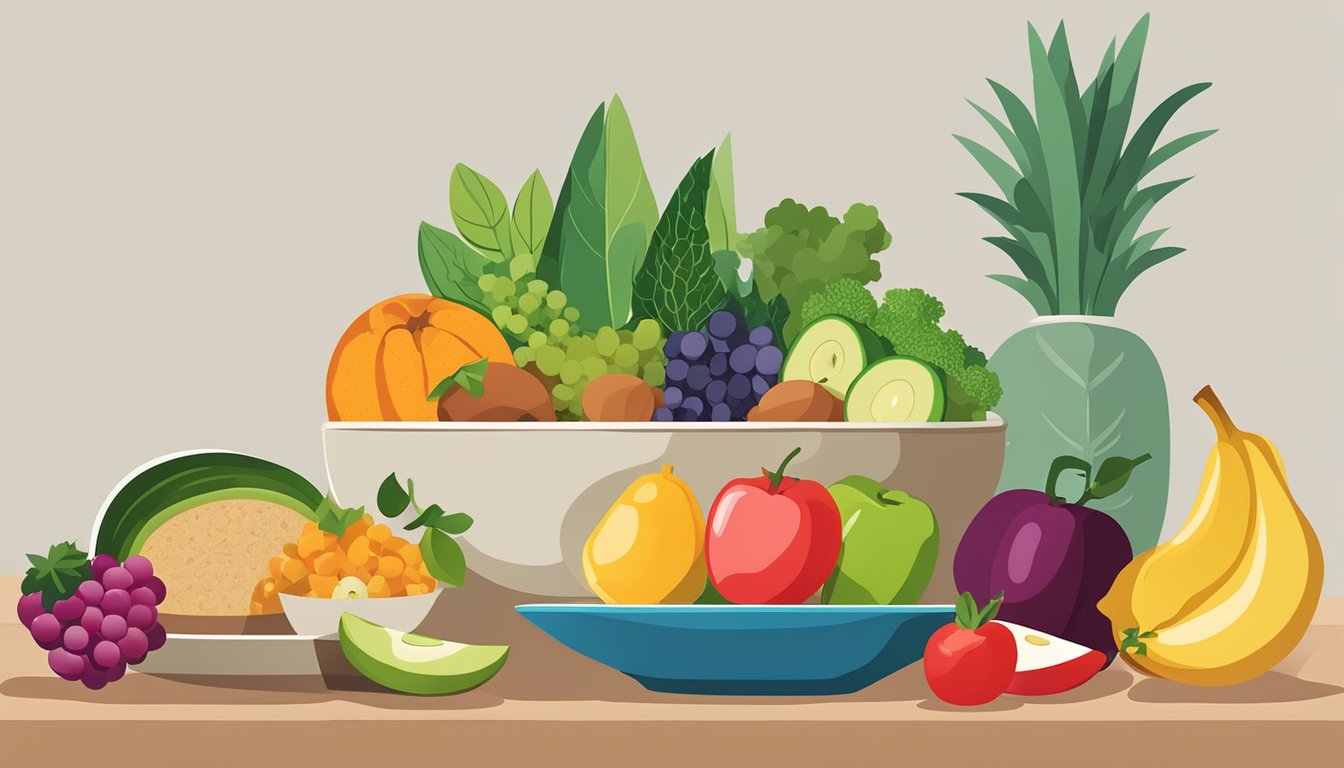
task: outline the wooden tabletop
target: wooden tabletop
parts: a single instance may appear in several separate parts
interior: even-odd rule
[[[105,765],[132,764],[120,750],[133,744],[137,762],[152,765],[239,765],[239,760],[286,758],[299,764],[352,765],[351,758],[408,762],[418,756],[465,765],[647,765],[728,764],[789,766],[819,761],[853,765],[897,765],[914,758],[940,761],[931,765],[1209,765],[1234,766],[1290,757],[1297,765],[1338,765],[1344,718],[1344,597],[1324,600],[1312,628],[1297,650],[1273,671],[1242,686],[1205,690],[1137,676],[1119,662],[1077,690],[1046,698],[1005,697],[979,708],[950,707],[931,697],[917,663],[858,694],[827,698],[694,697],[649,693],[629,678],[566,650],[516,615],[511,606],[532,600],[477,580],[444,596],[422,631],[465,642],[512,644],[506,669],[482,688],[454,697],[422,698],[389,693],[354,677],[162,678],[134,672],[99,692],[56,678],[10,608],[0,612],[0,765],[65,765],[93,757]],[[18,579],[0,576],[0,602],[13,606],[18,594]]]

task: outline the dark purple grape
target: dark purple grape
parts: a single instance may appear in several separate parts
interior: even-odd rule
[[[727,395],[727,383],[720,379],[715,379],[708,384],[705,391],[705,399],[712,404],[722,403]]]
[[[81,583],[76,591],[76,595],[82,599],[87,606],[95,606],[99,605],[105,591],[101,583],[95,580],[90,579]]]
[[[712,378],[708,366],[703,364],[690,366],[686,379],[687,387],[694,392],[703,392]]]
[[[103,574],[100,580],[105,589],[110,590],[116,589],[125,590],[129,590],[134,584],[134,579],[130,572],[125,568],[121,566],[115,566],[108,569]]]
[[[113,614],[104,616],[101,626],[99,630],[105,641],[116,642],[124,637],[129,626],[126,618],[120,615]]]
[[[139,605],[152,607],[157,605],[157,599],[153,591],[146,586],[141,586],[135,588],[130,591],[132,606]]]
[[[156,607],[144,605],[133,605],[129,610],[126,617],[126,623],[131,627],[146,630],[156,623],[158,614]]]
[[[728,397],[742,400],[750,396],[752,392],[751,381],[745,375],[739,374],[735,374],[728,380]]]
[[[147,654],[149,650],[149,639],[145,632],[132,626],[127,633],[117,644],[125,660],[132,664],[139,663]]]
[[[63,627],[61,621],[49,613],[44,613],[34,618],[29,628],[30,633],[39,646],[49,650],[59,646]]]
[[[123,677],[127,669],[127,662],[123,660],[107,670],[106,675],[108,682],[115,682]]]
[[[27,629],[31,628],[34,619],[46,612],[42,604],[40,591],[28,594],[22,595],[17,603],[17,613],[21,623]]]
[[[704,334],[697,332],[689,332],[681,339],[680,352],[680,356],[687,361],[695,361],[705,354],[708,345],[708,341]]]
[[[166,585],[157,575],[148,580],[147,587],[154,593],[156,600],[156,604],[161,604],[164,600],[166,596]]]
[[[108,569],[119,565],[118,561],[112,555],[106,554],[98,554],[91,560],[91,569],[93,578],[99,580]]]
[[[755,367],[757,372],[764,375],[770,376],[778,374],[783,362],[783,356],[781,351],[777,347],[771,346],[765,346],[756,354]]]
[[[668,381],[675,382],[681,382],[685,381],[690,366],[686,361],[679,358],[670,359],[665,368],[665,376]]]
[[[63,623],[72,623],[77,621],[82,615],[86,606],[83,600],[75,596],[56,601],[52,609],[52,614]]]
[[[94,633],[100,630],[103,617],[104,616],[100,608],[93,606],[88,606],[85,610],[80,620],[80,624],[88,633]]]
[[[157,624],[145,632],[149,643],[149,651],[152,652],[162,647],[166,641],[166,631],[162,624]]]
[[[141,555],[132,555],[121,565],[132,575],[134,585],[145,585],[154,574],[152,564],[149,559]]]
[[[664,345],[664,355],[670,359],[677,357],[680,353],[681,340],[685,337],[685,331],[674,331],[668,337]]]
[[[88,664],[84,670],[80,678],[85,687],[91,690],[98,690],[106,686],[108,682],[107,670],[103,669],[99,669],[93,664]]]
[[[82,653],[88,648],[90,636],[90,633],[80,625],[76,624],[65,628],[62,635],[62,647],[66,650],[72,653]]]
[[[709,363],[709,368],[711,375],[717,378],[723,375],[727,372],[729,363],[728,355],[724,353],[717,353],[712,356]]]
[[[683,407],[674,410],[674,420],[678,422],[693,422],[698,420],[697,414]]]
[[[108,669],[123,660],[121,652],[116,643],[105,638],[95,645],[90,656],[94,665],[103,670]]]
[[[673,421],[673,412],[668,406],[656,408],[652,416],[652,421],[659,422],[669,422]]]
[[[699,419],[705,414],[705,405],[703,400],[698,397],[692,396],[687,398],[683,401],[682,410],[692,415],[695,421]]]
[[[70,681],[80,680],[87,666],[87,660],[82,654],[73,653],[62,648],[56,648],[49,651],[48,656],[48,661],[50,669],[63,679]]]
[[[664,389],[664,405],[669,408],[676,408],[680,406],[684,398],[684,394],[681,388],[673,386],[669,386]]]
[[[773,385],[768,378],[760,375],[754,375],[751,379],[751,391],[758,397],[763,396]]]
[[[712,352],[725,354],[731,351],[732,345],[726,340],[711,338],[710,345]]]
[[[727,340],[742,326],[742,320],[738,315],[728,310],[718,310],[709,316],[706,327],[710,335],[718,339]]]
[[[766,326],[760,326],[751,330],[749,334],[749,342],[758,347],[764,347],[771,344],[774,338],[772,330]]]
[[[107,589],[99,606],[105,615],[117,615],[124,616],[133,603],[129,592],[123,589]]]
[[[725,403],[715,403],[711,409],[711,421],[718,422],[727,422],[733,420],[733,413],[730,407]]]
[[[755,347],[748,345],[743,345],[733,350],[729,358],[729,366],[735,373],[744,374],[748,374],[752,372],[755,366],[757,351]]]

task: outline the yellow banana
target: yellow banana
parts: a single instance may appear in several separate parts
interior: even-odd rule
[[[1153,624],[1145,624],[1141,617],[1161,614],[1144,606],[1163,586],[1156,578],[1140,584],[1146,574],[1155,573],[1154,564],[1171,542],[1142,555],[1123,571],[1099,607],[1112,621],[1113,630],[1127,662],[1144,672],[1180,682],[1201,685],[1229,685],[1256,677],[1284,658],[1303,637],[1320,597],[1324,567],[1319,541],[1291,495],[1278,451],[1262,436],[1242,432],[1228,433],[1239,443],[1238,452],[1244,457],[1251,495],[1245,500],[1250,511],[1249,536],[1229,572],[1222,574],[1216,586],[1199,595],[1190,595],[1189,586],[1210,582],[1207,576],[1188,579],[1181,573],[1166,571],[1170,589],[1178,593],[1166,603],[1182,602],[1180,611]],[[1204,526],[1215,525],[1224,510],[1218,503],[1201,513],[1198,503],[1191,519],[1202,516]],[[1219,539],[1192,534],[1183,539],[1183,546],[1211,545]],[[1211,392],[1200,392],[1211,405],[1219,411]],[[1187,567],[1198,568],[1198,559],[1190,555]],[[1227,511],[1238,517],[1245,511],[1234,506]],[[1214,479],[1227,478],[1228,473],[1214,474]]]
[[[1224,584],[1242,558],[1249,540],[1254,512],[1250,474],[1243,436],[1210,388],[1205,386],[1195,397],[1195,401],[1207,413],[1214,425],[1217,439],[1207,461],[1199,495],[1188,519],[1176,535],[1147,554],[1135,574],[1131,601],[1136,625],[1155,630],[1186,612]]]

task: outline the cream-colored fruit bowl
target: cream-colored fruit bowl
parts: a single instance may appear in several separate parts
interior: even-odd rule
[[[774,469],[795,446],[803,450],[788,466],[788,474],[829,484],[849,475],[863,475],[921,498],[932,506],[941,528],[940,559],[925,601],[947,603],[954,597],[951,573],[952,553],[971,518],[994,493],[1004,461],[1005,424],[992,413],[987,421],[910,424],[825,423],[535,423],[328,422],[322,429],[329,485],[341,506],[362,506],[377,518],[377,490],[390,472],[403,482],[412,478],[419,505],[439,504],[445,511],[470,513],[476,522],[460,537],[469,569],[476,575],[523,593],[555,597],[590,596],[580,564],[584,542],[605,513],[630,482],[667,464],[690,486],[706,515],[719,490],[733,478],[758,476],[762,466]]]
[[[285,615],[296,635],[327,636],[338,632],[341,615],[348,612],[379,625],[403,632],[413,632],[430,613],[442,590],[437,588],[425,594],[388,597],[377,597],[342,599],[299,596],[280,592],[279,598]]]

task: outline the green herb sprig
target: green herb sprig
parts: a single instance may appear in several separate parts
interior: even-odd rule
[[[422,557],[433,578],[453,586],[461,586],[465,580],[465,556],[456,540],[451,537],[466,532],[474,522],[471,516],[463,512],[447,513],[437,503],[422,508],[416,500],[413,480],[408,477],[404,488],[394,473],[388,475],[380,486],[377,496],[378,509],[383,516],[395,519],[411,508],[416,512],[414,519],[403,526],[403,530],[425,529],[420,545]]]

